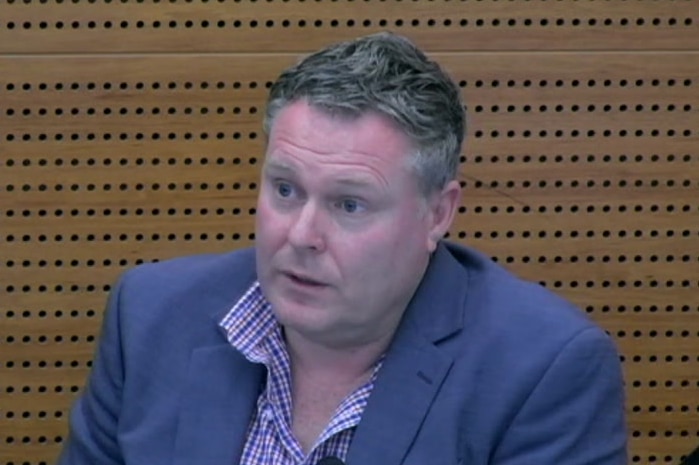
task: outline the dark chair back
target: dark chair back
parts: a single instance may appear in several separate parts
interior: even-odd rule
[[[699,465],[699,447],[697,447],[690,455],[685,458],[685,460],[679,465]]]

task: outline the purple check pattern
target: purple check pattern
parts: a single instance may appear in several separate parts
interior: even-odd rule
[[[267,382],[257,401],[257,406],[250,423],[240,465],[315,465],[321,458],[332,455],[345,460],[355,430],[360,420],[382,362],[377,363],[370,380],[351,394],[341,403],[308,455],[304,454],[291,429],[291,417],[292,407],[290,362],[280,327],[269,304],[264,297],[259,282],[255,282],[232,308],[219,324],[226,331],[229,342],[251,362],[264,364],[267,369]]]

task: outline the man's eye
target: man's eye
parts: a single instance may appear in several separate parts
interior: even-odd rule
[[[292,195],[293,191],[293,189],[290,184],[286,183],[278,183],[277,186],[277,193],[282,197],[288,197]]]
[[[360,210],[361,208],[360,203],[353,199],[345,199],[341,201],[340,200],[339,205],[342,210],[347,213],[354,213]]]

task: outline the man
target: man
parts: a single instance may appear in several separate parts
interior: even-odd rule
[[[625,464],[624,396],[618,357],[609,338],[569,304],[539,286],[520,281],[475,251],[443,241],[461,197],[456,175],[464,128],[464,114],[458,89],[445,73],[407,40],[392,34],[377,34],[325,48],[283,73],[271,89],[265,122],[268,139],[258,198],[255,250],[178,259],[142,266],[125,274],[112,293],[91,378],[71,414],[71,434],[59,464],[218,465],[286,464],[415,465]]]

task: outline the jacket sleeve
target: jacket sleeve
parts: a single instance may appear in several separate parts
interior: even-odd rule
[[[627,465],[627,440],[624,408],[625,398],[621,368],[616,350],[611,340],[599,328],[584,330],[571,339],[555,357],[512,421],[493,454],[491,464],[496,465],[522,465],[526,464],[547,465]]]
[[[123,283],[119,282],[110,294],[102,326],[102,331],[93,361],[93,365],[84,390],[73,406],[70,415],[69,434],[58,461],[58,465],[124,465],[117,439],[117,431],[122,397],[123,373],[119,308]]]

